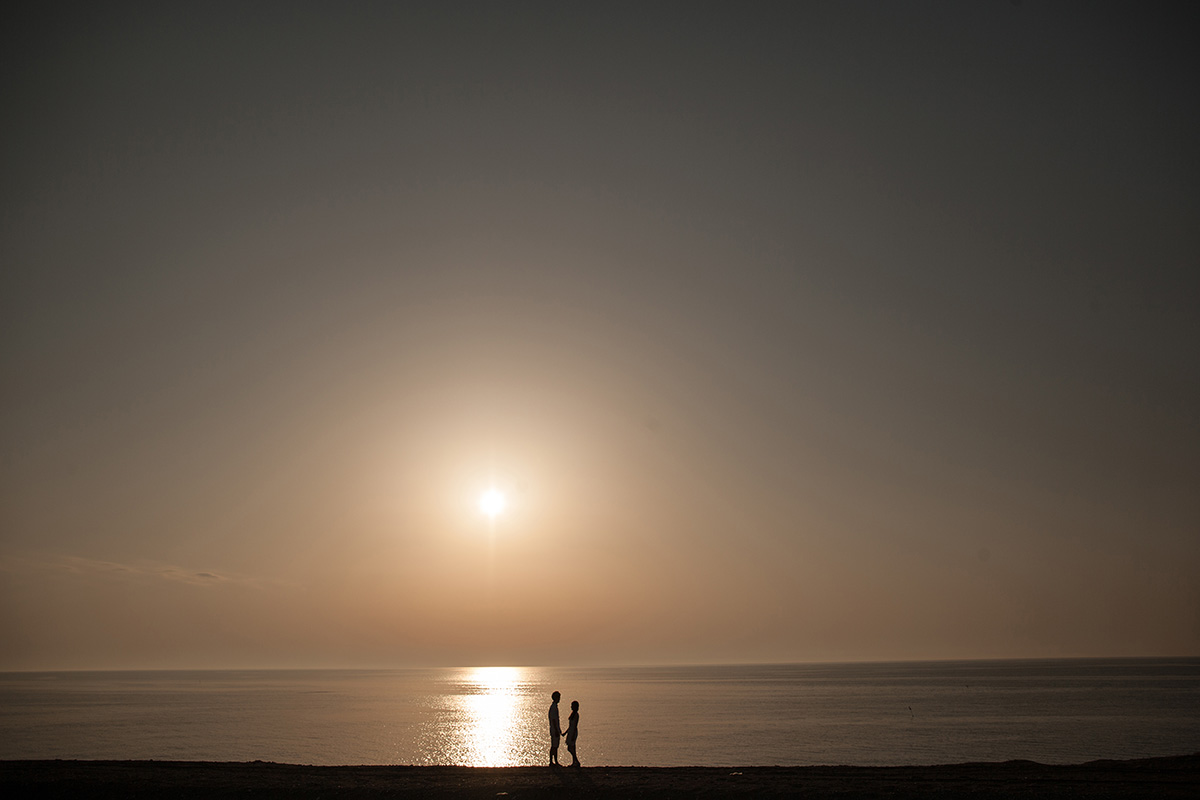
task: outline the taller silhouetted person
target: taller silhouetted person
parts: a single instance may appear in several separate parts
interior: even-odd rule
[[[558,751],[560,740],[562,733],[561,729],[558,704],[560,700],[560,694],[557,690],[552,693],[552,702],[548,711],[550,742],[549,760],[550,766],[559,766],[558,755]]]

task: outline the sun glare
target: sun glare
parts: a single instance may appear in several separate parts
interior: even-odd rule
[[[496,489],[492,488],[484,492],[480,497],[479,506],[482,513],[493,518],[504,511],[506,504],[506,498],[504,494]]]

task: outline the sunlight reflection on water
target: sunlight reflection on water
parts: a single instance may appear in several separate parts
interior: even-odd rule
[[[483,667],[458,671],[450,680],[453,685],[448,702],[451,722],[442,736],[435,735],[428,745],[436,751],[436,761],[473,766],[502,766],[540,763],[544,737],[536,723],[542,716],[537,709],[536,681],[530,670],[513,667]]]

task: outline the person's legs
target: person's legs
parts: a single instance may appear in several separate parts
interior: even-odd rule
[[[559,742],[559,737],[555,736],[551,736],[550,753],[550,766],[559,766],[558,756]]]
[[[577,767],[581,766],[576,753],[576,743],[572,740],[568,740],[567,748],[572,757],[571,767]]]

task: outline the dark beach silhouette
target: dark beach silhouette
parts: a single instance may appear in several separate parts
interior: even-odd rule
[[[672,768],[592,766],[587,770],[544,770],[538,767],[305,766],[263,762],[245,763],[142,761],[0,761],[0,797],[53,797],[93,800],[104,798],[213,797],[251,796],[263,799],[351,795],[362,800],[403,796],[438,798],[476,798],[502,795],[564,798],[689,797],[786,797],[891,798],[895,800],[932,800],[1034,798],[1041,800],[1120,800],[1152,797],[1158,800],[1191,800],[1200,795],[1200,755],[1122,761],[1097,761],[1080,765],[1043,765],[1029,761],[898,767],[815,766],[803,767],[680,767]]]

